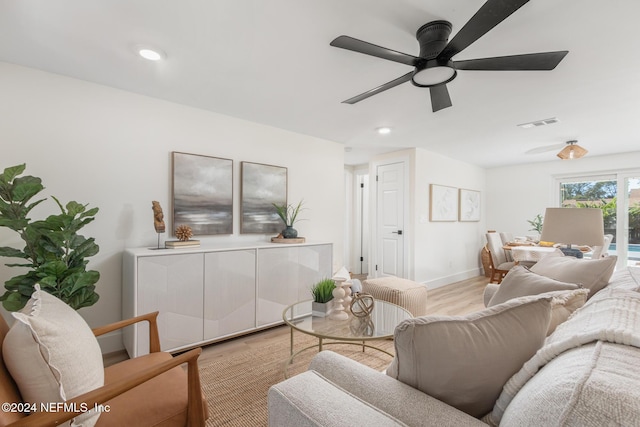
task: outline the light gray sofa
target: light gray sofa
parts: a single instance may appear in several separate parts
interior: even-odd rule
[[[549,335],[542,345],[515,375],[511,376],[500,392],[492,411],[482,417],[474,417],[419,390],[424,384],[416,388],[394,378],[393,365],[398,363],[398,351],[407,351],[396,335],[396,357],[387,375],[330,351],[324,351],[315,356],[307,371],[271,387],[268,394],[269,426],[293,426],[476,426],[489,425],[512,426],[640,426],[640,292],[640,268],[631,267],[614,273],[607,286],[591,295],[588,301]],[[469,361],[475,359],[474,355],[468,354]],[[482,366],[477,366],[477,373],[482,372]]]

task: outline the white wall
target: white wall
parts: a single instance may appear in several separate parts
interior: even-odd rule
[[[480,250],[484,244],[485,222],[485,186],[484,169],[421,149],[408,149],[375,157],[372,165],[406,159],[409,167],[409,180],[408,223],[405,227],[405,234],[408,244],[408,272],[404,277],[426,284],[431,288],[437,287],[481,274]],[[481,220],[477,222],[430,222],[429,217],[429,184],[436,184],[481,191]],[[375,188],[371,194],[375,201]],[[371,209],[376,209],[373,201]],[[372,179],[372,187],[376,184]]]
[[[583,158],[569,161],[556,160],[548,162],[487,169],[486,174],[486,185],[487,189],[486,204],[487,221],[486,225],[488,229],[511,232],[517,235],[531,234],[529,225],[527,221],[532,219],[538,214],[544,215],[545,208],[558,206],[559,201],[554,199],[556,177],[571,174],[598,174],[640,167],[640,152],[635,152],[616,155],[591,157],[587,156]]]
[[[414,249],[415,280],[426,284],[432,288],[473,277],[481,274],[480,251],[485,242],[484,235],[486,228],[486,200],[485,169],[446,157],[418,148],[415,153],[414,190],[415,205],[413,209],[415,237]],[[429,184],[435,184],[480,191],[481,195],[481,219],[477,222],[429,222]]]
[[[306,209],[300,216],[306,220],[296,224],[299,234],[311,241],[328,241],[334,243],[334,266],[342,265],[344,218],[344,157],[342,145],[327,141],[74,79],[0,62],[0,139],[2,143],[2,168],[22,163],[27,163],[26,173],[43,178],[45,196],[55,195],[64,203],[73,200],[100,208],[96,221],[86,227],[83,235],[95,237],[101,252],[90,260],[89,267],[102,273],[97,289],[101,299],[95,306],[79,310],[92,327],[121,319],[121,252],[126,247],[154,247],[158,242],[153,226],[151,200],[158,200],[164,209],[167,229],[171,231],[171,152],[176,151],[234,159],[234,232],[232,236],[199,237],[204,243],[237,240],[268,240],[268,235],[239,235],[240,177],[240,161],[248,161],[287,167],[289,202],[304,199]],[[22,247],[20,239],[9,230],[0,227],[0,246]],[[34,210],[32,218],[41,218],[57,209],[51,200]],[[118,336],[101,343],[105,352],[122,348]],[[17,274],[16,270],[0,265],[0,279],[2,283]],[[168,232],[162,238],[172,238]]]

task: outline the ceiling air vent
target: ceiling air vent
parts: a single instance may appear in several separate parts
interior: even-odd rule
[[[549,118],[547,119],[530,122],[517,125],[519,127],[527,129],[530,128],[537,127],[558,123],[559,121],[557,118],[553,117],[554,118]]]

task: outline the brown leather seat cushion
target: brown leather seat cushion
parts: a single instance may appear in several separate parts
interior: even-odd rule
[[[177,367],[157,377],[152,379],[109,401],[110,411],[102,413],[97,422],[96,427],[115,426],[167,426],[185,426],[187,414],[187,386],[186,373],[182,367]],[[168,353],[160,352],[137,357],[106,368],[105,373],[105,384],[109,384],[169,359],[173,357]]]

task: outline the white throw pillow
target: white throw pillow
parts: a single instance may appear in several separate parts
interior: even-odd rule
[[[545,257],[529,269],[533,272],[560,281],[579,284],[590,290],[589,298],[607,285],[614,271],[617,260],[617,256],[610,256],[593,260],[579,259],[573,257],[568,256],[564,257]]]
[[[387,370],[387,374],[456,408],[478,418],[490,412],[504,385],[542,345],[546,336],[550,318],[551,297],[532,296],[516,299],[464,316],[426,316],[405,320],[395,329],[394,342],[396,355]]]
[[[547,333],[547,336],[551,335],[560,324],[564,322],[578,309],[585,305],[589,294],[589,290],[584,288],[568,291],[554,291],[541,294],[538,296],[552,297],[551,306],[551,316]]]
[[[2,350],[4,362],[16,383],[25,402],[38,404],[53,402],[62,402],[104,385],[104,369],[101,350],[95,337],[88,325],[78,313],[59,299],[42,290],[36,284],[36,289],[31,298],[20,312],[11,313],[16,320],[5,337]],[[95,425],[100,414],[93,412],[83,413],[85,408],[79,407],[79,416],[75,417],[70,425],[88,427]]]

